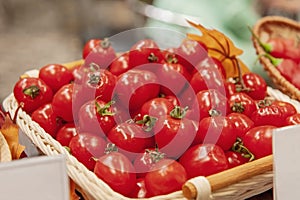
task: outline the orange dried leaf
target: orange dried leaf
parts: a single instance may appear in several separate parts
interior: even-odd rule
[[[80,199],[78,195],[76,193],[76,186],[73,180],[72,179],[68,179],[70,180],[70,200],[79,200]]]
[[[207,29],[203,26],[199,24],[196,24],[190,21],[188,21],[188,23],[199,30],[202,34],[203,35],[200,35],[188,33],[187,36],[189,39],[201,42],[201,43],[205,44],[208,50],[208,54],[212,57],[213,57],[219,60],[223,65],[226,71],[226,76],[229,77],[234,77],[240,75],[238,74],[238,70],[237,61],[238,61],[241,68],[241,72],[244,73],[249,71],[249,70],[245,64],[239,59],[238,60],[238,56],[242,54],[243,52],[241,49],[237,48],[229,38],[222,33],[214,29]]]
[[[7,142],[10,149],[12,155],[12,159],[19,159],[21,155],[25,148],[26,147],[20,144],[19,143],[19,133],[18,135],[19,130],[18,126],[12,122],[12,121],[9,116],[6,116],[4,123],[1,128],[1,131]]]

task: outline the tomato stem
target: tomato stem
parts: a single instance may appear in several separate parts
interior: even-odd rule
[[[251,28],[251,27],[248,26],[248,28],[250,31],[253,37],[256,39],[259,44],[264,50],[265,51],[268,53],[270,53],[272,51],[272,47],[271,45],[267,43],[263,43],[260,39],[253,31]]]
[[[111,153],[112,152],[118,152],[118,149],[116,145],[112,143],[108,143],[105,149],[104,153],[107,154]]]
[[[146,132],[150,132],[153,128],[158,119],[155,117],[150,116],[148,115],[144,115],[142,120],[138,120],[134,122],[137,124],[142,124],[143,130]]]
[[[23,92],[24,94],[29,96],[33,99],[37,97],[39,95],[40,91],[39,87],[35,85],[32,85],[28,87],[23,90]]]
[[[100,84],[99,83],[101,79],[100,76],[95,74],[91,74],[89,78],[89,79],[88,83],[94,85]]]
[[[242,140],[239,138],[238,137],[236,141],[232,147],[232,151],[236,152],[241,153],[242,156],[246,158],[249,158],[249,161],[253,161],[255,158],[254,154],[251,153],[249,149],[244,146]]]
[[[147,149],[145,151],[149,154],[150,158],[153,163],[156,163],[162,159],[165,158],[166,154],[159,151],[157,147],[156,146],[155,150],[151,150]]]
[[[231,110],[234,112],[243,113],[245,109],[245,108],[242,104],[241,102],[234,102],[233,107],[232,105]]]
[[[108,38],[104,38],[101,42],[100,44],[103,49],[106,49],[110,47],[111,45],[111,43]]]
[[[151,55],[148,56],[148,61],[151,62],[157,62],[158,60],[158,58],[153,52],[149,54]]]
[[[115,115],[115,113],[110,111],[111,105],[112,105],[116,102],[112,100],[113,101],[111,101],[107,103],[102,107],[101,107],[97,101],[95,101],[96,111],[98,113],[102,116],[111,116]]]
[[[181,119],[184,118],[188,109],[188,106],[187,106],[184,108],[183,109],[179,106],[175,106],[173,110],[170,112],[170,116],[173,118],[177,119]]]

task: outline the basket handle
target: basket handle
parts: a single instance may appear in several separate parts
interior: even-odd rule
[[[252,177],[272,170],[273,168],[273,155],[269,155],[260,159],[241,165],[210,176],[206,177],[207,180],[210,185],[211,192],[224,188],[230,185],[234,184]],[[195,198],[199,199],[199,195],[201,195],[197,193],[200,192],[197,188],[201,188],[201,185],[196,185],[195,187],[195,184],[200,184],[204,182],[202,180],[201,183],[194,181],[196,180],[193,181],[188,181],[184,184],[182,188],[183,194],[186,198],[191,199],[195,199]]]

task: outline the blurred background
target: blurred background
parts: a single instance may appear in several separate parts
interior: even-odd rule
[[[244,50],[242,58],[250,68],[263,74],[261,68],[255,64],[255,53],[250,38],[250,33],[247,26],[251,26],[263,15],[275,14],[270,11],[275,11],[281,15],[289,14],[289,17],[298,19],[298,10],[294,11],[292,16],[289,12],[279,12],[281,7],[273,3],[285,0],[262,1],[246,0],[242,1],[238,0],[166,0],[51,0],[0,0],[0,68],[0,100],[4,99],[12,90],[14,84],[22,73],[29,69],[38,68],[50,63],[63,63],[76,60],[81,58],[81,48],[87,39],[109,37],[122,31],[134,28],[147,26],[164,27],[180,31],[183,33],[196,31],[187,26],[185,19],[189,19],[210,28],[218,29],[231,38],[238,47]],[[295,4],[294,0],[287,1]],[[270,2],[275,5],[270,6]]]

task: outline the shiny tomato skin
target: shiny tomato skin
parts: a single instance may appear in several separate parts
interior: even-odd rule
[[[243,143],[243,145],[255,156],[255,160],[272,154],[272,135],[273,131],[276,127],[274,126],[266,125],[264,126],[258,126],[253,128],[246,133],[242,139]]]
[[[99,178],[105,182],[115,191],[123,195],[128,196],[132,193],[135,188],[136,180],[136,176],[134,172],[134,168],[132,164],[128,158],[124,155],[118,152],[111,152],[107,154],[100,157],[98,157],[98,159],[94,168],[94,172]]]
[[[89,68],[90,64],[95,64],[99,66],[99,68],[104,69],[108,69],[109,66],[116,57],[116,54],[114,49],[111,45],[109,40],[107,39],[99,40],[101,39],[92,39],[88,41],[87,41],[83,48],[83,54],[82,56],[85,61],[84,65]]]
[[[226,157],[227,157],[229,168],[232,168],[243,164],[248,162],[249,160],[249,158],[247,158],[243,157],[241,153],[239,153],[232,151],[228,151],[226,152],[225,153]]]
[[[52,103],[53,110],[55,114],[59,117],[61,117],[64,121],[69,122],[73,122],[73,97],[74,85],[72,84],[68,84],[66,85],[65,85],[57,91],[53,98]]]
[[[284,114],[281,109],[278,106],[272,105],[268,106],[259,108],[254,112],[253,112],[251,116],[251,120],[254,122],[255,126],[270,125],[278,127],[282,127],[284,124],[285,119]]]
[[[211,144],[215,144],[219,146],[225,151],[230,149],[233,145],[236,140],[237,136],[236,134],[237,134],[231,121],[228,117],[221,116],[218,116],[214,117],[208,117],[204,118],[200,121],[199,128],[197,135],[195,139],[196,140],[198,139],[199,141],[193,143],[200,144],[198,143]]]
[[[267,85],[265,80],[259,75],[255,73],[251,72],[247,73],[245,73],[242,77],[244,84],[250,91],[247,91],[247,94],[255,100],[261,100],[265,98],[267,93]]]
[[[218,146],[213,144],[199,144],[189,148],[180,158],[179,161],[183,166],[186,170],[188,175],[188,179],[198,176],[208,176],[225,170],[228,169],[228,162],[224,152],[221,147]]]
[[[152,63],[161,63],[161,62],[163,59],[163,55],[155,41],[154,41],[150,39],[145,39],[137,42],[132,46],[129,52],[129,68],[133,68],[141,66],[145,64]],[[149,67],[151,68],[150,64]]]
[[[107,137],[110,142],[115,144],[118,148],[120,152],[125,152],[123,153],[131,158],[129,159],[133,159],[135,158],[135,154],[142,152],[144,149],[149,148],[153,148],[155,144],[154,145],[154,140],[153,133],[144,131],[142,127],[134,123],[131,123],[125,122],[120,124],[119,124],[112,128],[109,132],[107,136]]]
[[[78,134],[74,123],[68,123],[66,124],[60,128],[56,135],[56,138],[55,138],[62,146],[66,146],[68,147],[70,142],[72,138]]]
[[[168,99],[164,98],[156,97],[158,98],[154,98],[144,103],[140,110],[140,112],[141,116],[148,115],[152,116],[153,117],[159,118],[159,117],[168,115],[174,107],[174,105]]]
[[[247,116],[243,114],[239,113],[231,113],[228,115],[227,116],[232,123],[234,127],[234,129],[236,133],[237,137],[242,138],[245,134],[248,131],[254,127],[254,122]]]
[[[94,169],[96,162],[94,158],[98,158],[103,155],[106,147],[106,141],[102,138],[89,133],[85,133],[83,132],[78,134],[71,139],[69,144],[70,152],[75,158],[84,165],[90,170],[92,171]]]
[[[296,109],[291,103],[278,100],[274,100],[276,101],[273,101],[271,105],[276,106],[281,110],[283,114],[283,118],[286,118],[297,113],[297,110]]]
[[[167,157],[177,158],[185,152],[189,147],[192,143],[196,135],[197,129],[198,124],[192,120],[186,118],[178,119],[171,117],[170,115],[166,116],[163,116],[159,118],[154,127],[155,141],[157,145],[161,152],[165,153]]]
[[[187,180],[187,173],[183,166],[181,164],[174,160],[170,159],[162,159],[156,163],[146,175],[145,178],[145,185],[149,196],[154,196],[166,194],[180,190],[181,190],[182,186]]]
[[[297,113],[293,115],[286,118],[285,122],[285,126],[291,125],[295,125],[300,124],[300,113]]]
[[[53,112],[52,105],[53,104],[49,103],[42,106],[33,112],[31,116],[32,120],[36,122],[49,134],[54,138],[55,138],[58,131],[63,125],[63,121]]]
[[[143,178],[138,178],[136,182],[135,186],[133,190],[129,196],[131,198],[145,198],[149,197],[145,184],[145,179]]]
[[[110,66],[109,71],[116,76],[118,76],[122,74],[130,69],[129,65],[128,61],[129,63],[129,53],[127,52],[123,54],[118,57],[112,62]]]
[[[133,111],[138,109],[147,101],[153,98],[158,97],[160,86],[158,82],[157,76],[152,72],[144,70],[133,69],[124,73],[118,77],[118,79],[115,90],[118,98],[125,108],[129,108],[129,111]]]
[[[230,107],[232,112],[241,113],[246,115],[249,117],[251,117],[252,113],[257,110],[257,107],[255,102],[250,96],[245,93],[241,92],[233,94],[229,97],[229,101]]]
[[[19,104],[24,103],[22,109],[29,114],[30,114],[35,110],[41,106],[52,101],[53,93],[50,87],[41,79],[39,78],[27,77],[19,80],[15,85],[13,90],[14,96]]]
[[[53,94],[54,93],[59,90],[62,86],[68,84],[72,81],[74,80],[74,78],[72,72],[64,66],[59,64],[50,64],[43,66],[39,71],[39,78],[40,78],[53,90]]]

